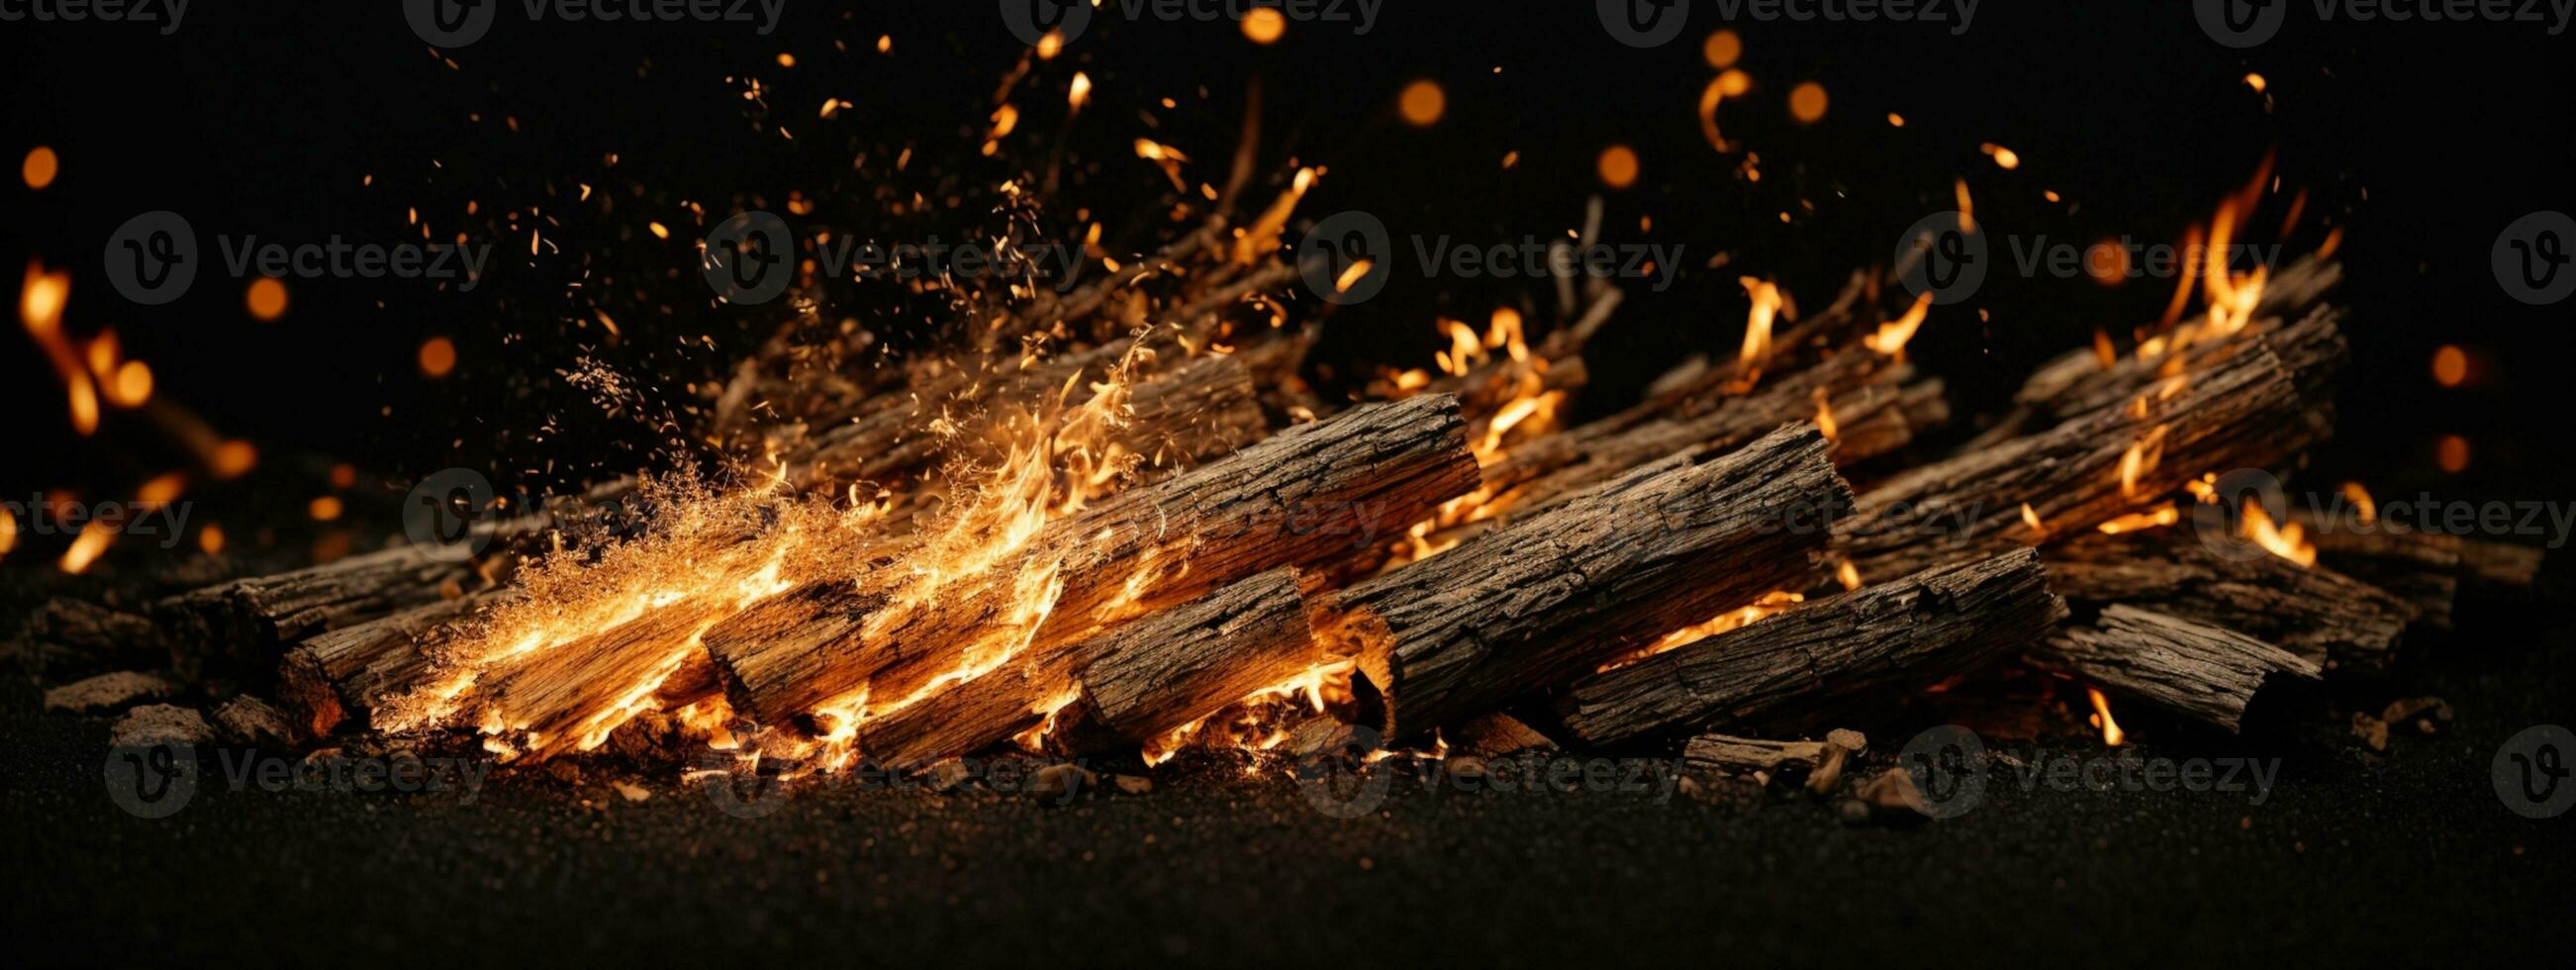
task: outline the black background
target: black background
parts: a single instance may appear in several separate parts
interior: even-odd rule
[[[1591,411],[1614,406],[1689,351],[1731,355],[1744,323],[1743,274],[1776,276],[1796,298],[1821,306],[1851,268],[1885,262],[1907,224],[1950,205],[1952,180],[1965,177],[1989,231],[2082,243],[2119,234],[2171,243],[2277,148],[2282,185],[2253,223],[2269,243],[2295,189],[2312,193],[2289,253],[2343,225],[2355,351],[2340,437],[2316,456],[2315,484],[2360,477],[2381,491],[2544,501],[2569,495],[2560,419],[2569,401],[2570,304],[2530,308],[2505,296],[2487,265],[2495,234],[2521,214],[2571,203],[2570,41],[2537,24],[2321,23],[2301,4],[2277,40],[2246,53],[2210,41],[2182,2],[1982,3],[1964,35],[1934,24],[1725,23],[1705,0],[1678,41],[1642,52],[1612,41],[1588,2],[1388,3],[1366,36],[1338,23],[1293,23],[1278,45],[1256,48],[1229,22],[1126,20],[1110,10],[1012,95],[1025,114],[997,159],[977,157],[998,80],[1025,51],[987,2],[834,5],[791,0],[773,36],[749,24],[534,23],[512,2],[481,43],[442,53],[416,39],[393,4],[225,4],[202,0],[174,35],[114,22],[7,24],[11,159],[40,143],[60,153],[63,174],[42,192],[11,180],[0,256],[70,268],[72,333],[114,327],[169,397],[264,450],[263,485],[200,490],[218,520],[344,460],[395,482],[455,464],[487,469],[506,484],[561,485],[669,460],[674,431],[657,421],[768,333],[780,311],[718,305],[694,274],[693,239],[730,208],[813,200],[811,223],[915,234],[975,224],[883,217],[884,198],[961,196],[974,211],[1003,179],[1069,158],[1048,224],[1069,237],[1092,216],[1118,251],[1146,250],[1167,230],[1168,184],[1128,146],[1146,136],[1189,152],[1191,180],[1221,182],[1251,84],[1263,91],[1265,175],[1296,162],[1330,169],[1299,215],[1367,208],[1397,231],[1496,241],[1555,237],[1577,222],[1603,145],[1634,144],[1644,177],[1609,197],[1608,239],[1685,246],[1683,279],[1663,294],[1640,285],[1592,351]],[[260,324],[243,311],[243,285],[212,266],[177,303],[143,308],[119,299],[101,271],[105,240],[137,212],[170,208],[191,220],[212,265],[217,235],[293,242],[418,240],[412,208],[439,232],[493,244],[493,267],[474,293],[410,280],[294,280],[288,315]],[[2039,359],[2156,317],[2172,284],[2002,276],[1966,305],[1938,308],[1914,352],[1969,411],[1992,411]],[[135,414],[111,412],[97,437],[72,436],[57,382],[23,335],[0,338],[10,442],[0,481],[13,499],[56,486],[109,498],[187,459]],[[1421,280],[1406,271],[1376,301],[1330,316],[1325,361],[1429,365],[1437,313],[1468,317],[1539,292],[1517,280]],[[1759,155],[1759,183],[1701,140],[1692,106],[1711,76],[1700,40],[1723,25],[1741,32],[1754,91],[1719,114],[1727,135]],[[611,413],[561,375],[587,357],[629,376],[648,404]],[[1416,77],[1445,86],[1448,115],[1427,129],[1397,119],[1395,94]],[[857,294],[823,312],[917,330],[936,313]],[[2470,347],[2479,363],[2471,387],[2437,388],[2426,363],[2444,342]],[[1831,111],[1811,127],[1788,120],[1787,91],[1805,79],[1827,86]],[[431,334],[460,347],[457,374],[425,380],[413,352]],[[2443,432],[2467,436],[2475,451],[2466,474],[2439,473],[2431,444]],[[1095,97],[1061,144],[1064,89],[1076,69],[1091,75]],[[2023,165],[2003,172],[1977,151],[1984,141],[2014,148]],[[827,97],[854,104],[829,121],[816,115]]]

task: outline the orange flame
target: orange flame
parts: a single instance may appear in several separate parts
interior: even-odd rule
[[[1875,333],[1863,336],[1863,342],[1869,349],[1882,355],[1901,358],[1904,348],[1924,321],[1932,301],[1931,296],[1927,294],[1918,297],[1915,303],[1895,320],[1882,323]]]
[[[2106,696],[2098,688],[2086,687],[2088,697],[2096,712],[2089,721],[2100,730],[2106,747],[2119,747],[2125,743],[2125,734],[2114,719]]]
[[[2277,556],[2307,566],[2314,566],[2318,552],[2313,545],[2305,541],[2304,530],[2297,522],[2277,527],[2258,502],[2249,496],[2245,503],[2240,529],[2242,535]]]
[[[71,420],[76,433],[85,437],[95,432],[100,418],[100,401],[94,380],[61,330],[61,319],[70,286],[69,272],[50,272],[32,260],[26,269],[21,296],[21,317],[24,327],[46,355],[68,392]]]

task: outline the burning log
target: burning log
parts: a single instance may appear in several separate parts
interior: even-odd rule
[[[1204,623],[1176,627],[1172,622],[1153,624],[1153,630],[1122,630],[1092,649],[1075,679],[1076,699],[1057,714],[1049,746],[1067,756],[1098,755],[1136,747],[1260,690],[1282,683],[1315,666],[1322,658],[1311,636],[1293,571],[1281,570],[1244,581],[1194,605]]]
[[[2119,602],[2176,618],[2235,630],[2286,650],[2321,668],[2385,672],[2415,609],[2391,594],[2323,568],[2306,567],[2271,554],[2235,560],[2215,554],[2192,537],[2167,530],[2116,535],[2091,535],[2050,548],[2047,559],[2053,587],[2070,600],[2097,607]]]
[[[1814,575],[1810,555],[1821,550],[1829,520],[1849,509],[1849,489],[1833,472],[1824,438],[1812,428],[1789,427],[1714,461],[1687,456],[1652,465],[1569,500],[1562,506],[1356,585],[1317,616],[1316,633],[1336,653],[1358,657],[1360,668],[1385,695],[1388,737],[1418,732],[1493,708],[1514,695],[1563,680],[1663,635]]]
[[[1052,739],[1072,754],[1091,754],[1143,741],[1306,668],[1315,658],[1297,580],[1290,570],[1278,570],[1248,578],[1191,602],[1121,625],[1081,643],[1039,646],[1009,663],[858,726],[859,749],[875,764],[913,771],[987,747],[1058,716]]]
[[[1225,454],[1268,433],[1268,424],[1246,363],[1229,356],[1193,358],[1129,387],[1130,421],[1111,441],[1132,453],[1166,460]],[[953,442],[928,428],[952,402],[933,389],[911,391],[912,406],[885,408],[815,436],[810,447],[790,459],[786,475],[799,488],[827,488],[854,481],[882,482],[915,475],[953,453]],[[984,400],[987,407],[1023,403],[1106,377],[1128,354],[1130,345],[1123,341],[1014,370],[994,379],[1000,383]],[[962,391],[969,382],[959,377],[950,392]]]
[[[2315,681],[2322,675],[2318,665],[2260,640],[2224,628],[2117,603],[2105,609],[2095,624],[2069,627],[2048,641],[2032,658],[2120,693],[2235,733],[2246,707],[2268,680],[2277,677]]]
[[[2092,528],[2214,470],[2275,465],[2330,433],[2321,420],[2330,382],[2345,358],[2345,344],[2331,317],[2318,317],[2245,346],[2203,371],[2166,379],[2121,406],[1898,474],[1861,497],[1858,514],[1837,524],[1837,549],[1863,576],[1907,573],[1981,554],[2003,541],[2029,545]]]
[[[2048,577],[2031,550],[2018,550],[1959,567],[1940,569],[1806,603],[1740,628],[1577,681],[1558,702],[1557,711],[1568,730],[1589,744],[1604,745],[1673,730],[1792,724],[1891,689],[1916,686],[1974,670],[2013,649],[2042,639],[2067,613],[2065,602],[2048,589]]]
[[[2396,530],[2344,516],[2318,516],[2302,509],[2289,513],[2318,553],[2319,561],[2336,570],[2377,585],[2407,600],[2419,610],[2418,622],[2433,629],[2449,629],[2453,607],[2462,587],[2507,591],[2529,589],[2543,559],[2543,550],[2434,532]]]
[[[411,689],[430,673],[430,659],[423,647],[423,638],[441,625],[465,618],[490,598],[486,595],[471,595],[432,603],[314,636],[288,652],[280,669],[279,699],[313,736],[327,735],[347,717],[367,718],[385,701]]]
[[[2313,305],[2342,281],[2341,264],[2311,255],[2295,262],[2265,284],[2251,318],[2238,333],[2222,336],[2208,334],[2206,317],[2184,323],[2173,332],[2154,339],[2137,353],[2104,363],[2103,350],[2073,350],[2037,368],[2015,396],[2017,410],[1966,446],[1974,450],[2017,436],[2033,423],[2058,424],[2121,404],[2161,378],[2205,368],[2245,347],[2251,338],[2284,329],[2284,315],[2296,314],[2303,320],[2335,311]]]
[[[934,601],[907,608],[879,591],[846,581],[814,583],[759,604],[707,630],[703,640],[738,711],[779,722],[866,686],[875,701],[904,699],[955,675],[961,644],[999,635],[1042,645],[1195,596],[1270,568],[1316,564],[1360,546],[1388,539],[1444,501],[1473,487],[1476,475],[1454,399],[1433,396],[1348,411],[1325,422],[1294,428],[1251,448],[1146,488],[1126,491],[1043,529],[1016,559],[937,592]],[[1061,588],[1042,624],[1013,617],[1013,584],[1051,568]]]
[[[397,547],[278,575],[244,578],[184,593],[156,603],[152,611],[177,633],[172,658],[182,671],[194,676],[207,667],[263,671],[272,668],[284,644],[408,608],[440,601],[443,587],[451,588],[475,578],[470,563],[442,561],[411,547]]]

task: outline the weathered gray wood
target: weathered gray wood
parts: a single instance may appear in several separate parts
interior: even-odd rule
[[[1686,456],[1657,463],[1567,500],[1562,506],[1351,587],[1318,614],[1317,633],[1333,652],[1351,656],[1386,697],[1388,737],[1401,737],[1491,709],[1512,696],[1582,674],[1601,662],[1776,589],[1802,587],[1815,575],[1812,557],[1823,546],[1831,519],[1849,510],[1849,489],[1833,471],[1824,438],[1812,427],[1791,426],[1713,461]]]
[[[2144,532],[2086,536],[2050,548],[2046,556],[2053,589],[2080,605],[2098,608],[2117,602],[2236,631],[2289,651],[2323,668],[2385,672],[2416,610],[2392,594],[2321,567],[2307,567],[2267,553],[2238,559],[2218,555],[2203,545],[2187,525]]]
[[[1804,603],[1757,622],[1577,681],[1557,701],[1559,718],[1573,734],[1591,744],[1610,744],[1651,734],[1698,729],[1783,726],[1891,690],[1927,684],[1975,669],[2046,636],[2067,613],[2064,601],[2051,592],[2035,552],[2018,550],[1958,567],[1939,569]]]
[[[1685,768],[1695,773],[1777,772],[1785,768],[1814,769],[1823,761],[1829,746],[1841,747],[1847,753],[1856,753],[1861,749],[1853,745],[1866,744],[1858,732],[1837,730],[1832,734],[1851,744],[1837,744],[1835,737],[1824,741],[1784,741],[1756,739],[1711,733],[1694,736],[1685,746],[1683,755]]]
[[[2246,706],[2272,676],[2315,681],[2322,673],[2317,665],[2277,647],[2232,630],[2124,605],[2113,605],[2092,624],[2068,627],[2034,653],[2032,658],[2119,693],[2232,732],[2237,731]]]

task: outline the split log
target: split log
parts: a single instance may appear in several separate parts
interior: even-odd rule
[[[1809,582],[1832,518],[1849,510],[1850,494],[1826,457],[1827,442],[1812,428],[1793,425],[1714,461],[1682,457],[1651,465],[1535,516],[1353,586],[1317,616],[1317,635],[1334,653],[1358,657],[1360,668],[1386,697],[1386,736],[1402,737],[1492,709],[1515,695],[1588,671],[1604,659],[1640,648],[1669,632],[1753,601],[1763,593]]]
[[[2317,515],[2302,508],[2289,513],[2318,551],[2320,563],[2389,590],[2418,606],[2424,625],[2447,630],[2453,605],[2462,586],[2490,592],[2526,590],[2533,584],[2544,555],[2543,550],[2445,533],[2395,529],[2348,514]]]
[[[1903,574],[1984,554],[2002,542],[2035,545],[2053,536],[2080,534],[2212,471],[2275,466],[2329,434],[2330,384],[2346,358],[2345,344],[2331,317],[2321,317],[2261,339],[2203,370],[2160,383],[2123,406],[1897,474],[1859,498],[1859,513],[1837,524],[1837,552],[1865,576]],[[2034,531],[2025,518],[2025,506],[2046,531]]]
[[[2143,609],[2116,604],[2104,610],[2095,624],[2067,627],[2032,656],[2035,661],[2075,675],[2108,689],[2234,733],[2246,707],[2267,682],[2276,677],[2314,681],[2322,675],[2317,665],[2277,647],[2235,631]]]
[[[1676,730],[1795,725],[1820,714],[1855,706],[1867,698],[1969,672],[2047,635],[2068,612],[2032,551],[2019,550],[1959,567],[1940,569],[1808,602],[1754,623],[1578,681],[1559,700],[1557,710],[1568,730],[1590,744],[1603,745]]]
[[[2053,588],[2070,600],[2094,609],[2120,602],[2181,619],[2222,627],[2280,647],[2322,668],[2386,672],[2415,609],[2392,594],[2324,568],[2303,566],[2268,553],[2241,559],[2219,556],[2178,527],[2117,535],[2090,535],[2049,548],[2046,558]]]
[[[414,689],[429,672],[431,663],[422,641],[435,627],[468,617],[491,598],[487,595],[468,595],[415,607],[370,621],[318,634],[289,651],[280,669],[279,699],[313,736],[327,735],[346,718],[368,719],[383,702]]]
[[[157,603],[152,610],[174,634],[173,661],[185,676],[199,676],[214,668],[265,673],[273,669],[287,643],[408,608],[434,603],[475,577],[470,563],[441,561],[411,547],[395,547],[283,574],[240,579],[180,594]]]
[[[1051,643],[1194,597],[1265,570],[1316,563],[1393,538],[1445,501],[1474,487],[1475,470],[1454,400],[1437,396],[1353,409],[1324,422],[1296,427],[1255,446],[1149,487],[1124,491],[1043,529],[1016,558],[936,592],[925,603],[895,603],[877,586],[847,580],[812,584],[756,605],[707,631],[704,641],[736,710],[774,724],[866,687],[873,702],[901,701],[954,676],[971,643]],[[1061,588],[1038,630],[1017,615],[1020,583],[1051,570]]]
[[[1303,602],[1293,571],[1283,569],[1239,583],[1196,605],[1206,622],[1181,626],[1163,622],[1150,631],[1135,631],[1103,641],[1074,676],[1075,700],[1059,712],[1048,738],[1050,749],[1072,758],[1132,749],[1259,691],[1287,682],[1325,659],[1311,637]]]
[[[1191,602],[1138,619],[1076,644],[1040,646],[1005,664],[857,726],[860,752],[874,763],[899,770],[919,770],[943,759],[972,753],[1044,723],[1061,710],[1072,719],[1056,721],[1065,747],[1083,755],[1150,738],[1303,669],[1315,659],[1297,581],[1290,570],[1277,570],[1248,578]]]
[[[1858,731],[1836,730],[1827,741],[1779,741],[1737,737],[1719,734],[1703,734],[1691,739],[1684,748],[1684,762],[1686,770],[1702,774],[1758,772],[1777,772],[1785,768],[1812,770],[1824,761],[1827,747],[1835,747],[1853,755],[1864,749],[1866,741]]]

